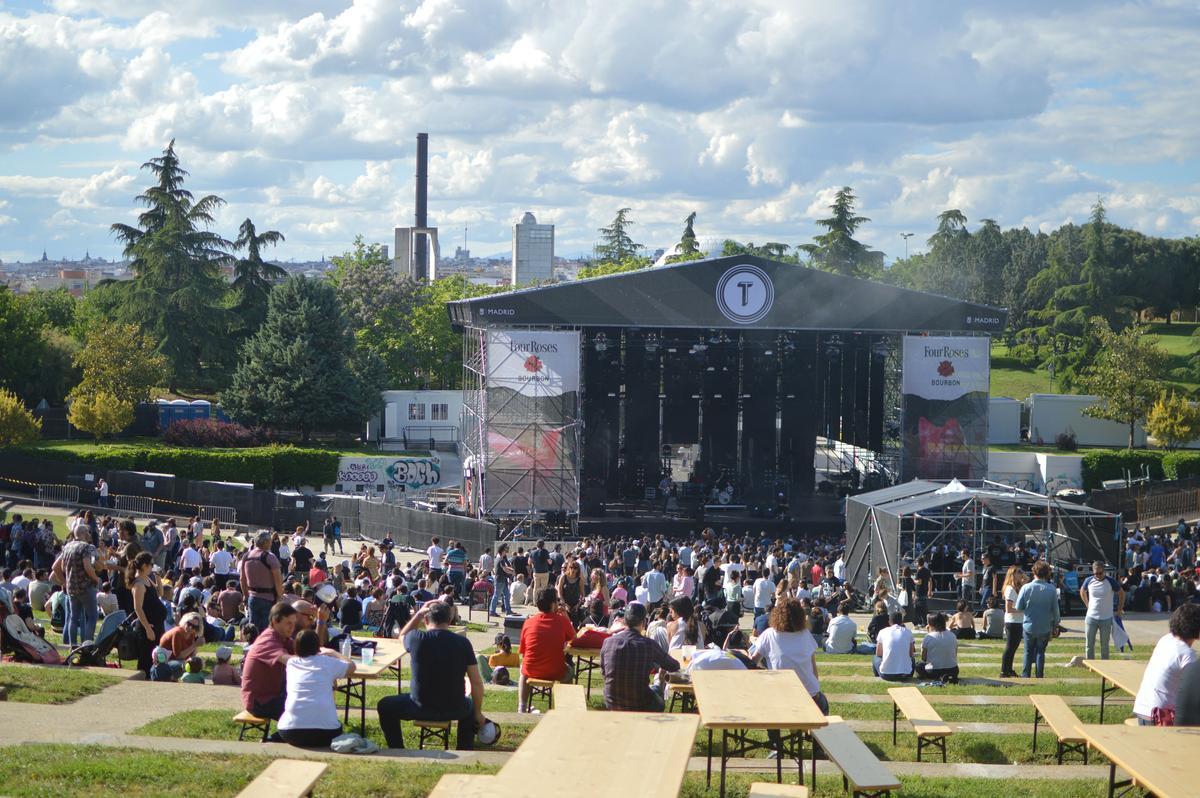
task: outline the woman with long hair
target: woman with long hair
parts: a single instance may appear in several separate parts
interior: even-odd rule
[[[1024,613],[1015,606],[1021,587],[1029,580],[1019,566],[1013,565],[1008,568],[1002,587],[1002,595],[1004,602],[1004,625],[1006,637],[1006,644],[1002,659],[1001,677],[1008,678],[1016,677],[1017,673],[1013,669],[1013,663],[1016,651],[1021,642]]]
[[[607,579],[603,570],[597,567],[592,569],[590,576],[590,590],[585,603],[590,610],[598,604],[600,605],[599,616],[608,615],[608,609],[611,599]]]
[[[585,585],[581,571],[581,566],[578,560],[573,559],[565,565],[556,585],[563,608],[574,625],[579,626],[582,620],[582,606],[585,590]]]
[[[125,571],[125,580],[132,593],[133,607],[140,626],[132,633],[137,635],[138,647],[138,667],[149,676],[152,663],[151,658],[152,651],[164,634],[164,626],[167,612],[159,596],[159,586],[157,577],[153,572],[153,558],[149,553],[144,551],[137,554],[129,563]]]
[[[673,599],[669,605],[670,616],[667,625],[668,650],[679,648],[686,645],[697,646],[705,646],[703,627],[699,624],[696,616],[695,607],[691,599],[686,596],[680,596]]]
[[[135,612],[133,599],[130,585],[125,581],[125,573],[128,566],[143,550],[139,541],[135,523],[131,520],[127,519],[119,522],[118,526],[119,544],[117,567],[114,571],[113,589],[118,601],[118,607],[130,616]]]
[[[776,603],[771,612],[769,626],[756,640],[747,653],[752,659],[772,670],[790,669],[796,672],[814,702],[824,715],[829,713],[829,702],[820,689],[816,660],[818,646],[815,639],[808,629],[808,618],[800,601],[791,596]],[[780,743],[780,733],[776,730],[768,730],[768,738],[777,748]]]

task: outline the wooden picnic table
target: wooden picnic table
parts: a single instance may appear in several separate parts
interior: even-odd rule
[[[547,712],[498,773],[489,779],[448,779],[444,788],[440,781],[429,798],[559,798],[574,785],[577,792],[583,777],[587,785],[581,789],[591,798],[677,798],[699,724],[696,716],[624,712],[559,712]],[[597,768],[597,752],[616,766]]]
[[[373,660],[369,665],[363,664],[361,657],[355,658],[355,673],[349,677],[338,681],[335,686],[335,691],[346,697],[343,706],[344,724],[348,724],[352,704],[357,701],[360,717],[360,735],[365,737],[366,697],[366,683],[369,678],[373,680],[395,674],[398,693],[401,686],[401,660],[407,653],[402,641],[388,638],[355,638],[363,641],[373,640],[376,644]]]
[[[1190,798],[1197,794],[1196,775],[1196,763],[1200,753],[1200,727],[1148,727],[1111,725],[1083,725],[1079,727],[1090,746],[1100,751],[1110,760],[1108,797],[1113,798],[1117,789],[1135,785],[1161,798]],[[1131,777],[1118,783],[1115,776],[1118,766]]]
[[[587,678],[585,694],[587,699],[590,699],[590,692],[592,687],[593,673],[598,673],[600,669],[600,661],[601,649],[580,648],[568,645],[565,650],[566,654],[573,656],[575,661],[574,683],[579,684],[582,677],[586,674]]]
[[[777,782],[782,782],[782,762],[785,753],[798,764],[799,783],[803,783],[803,739],[807,731],[825,726],[828,722],[808,693],[798,675],[792,670],[703,670],[691,674],[701,724],[708,732],[707,784],[711,784],[713,730],[721,730],[720,796],[724,796],[728,760],[756,750],[774,750],[777,754]],[[764,742],[748,737],[751,730],[779,731],[779,740]]]
[[[1133,697],[1137,695],[1146,667],[1146,661],[1110,660],[1084,660],[1084,665],[1101,677],[1101,686],[1100,723],[1104,722],[1105,703],[1108,695],[1118,690],[1124,691]]]

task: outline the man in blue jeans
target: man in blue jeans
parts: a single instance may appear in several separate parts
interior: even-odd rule
[[[509,545],[505,543],[499,546],[493,563],[494,588],[489,608],[489,617],[496,615],[497,606],[501,606],[505,615],[512,613],[509,585],[515,573],[508,556]]]
[[[97,595],[99,579],[94,567],[98,551],[90,542],[90,531],[85,527],[81,526],[76,529],[73,540],[66,544],[60,556],[53,564],[52,579],[63,587],[67,597],[66,623],[63,632],[63,642],[67,645],[78,645],[94,639],[98,616]]]
[[[1021,588],[1015,605],[1017,610],[1024,612],[1023,631],[1024,655],[1022,678],[1031,677],[1031,668],[1035,668],[1036,678],[1042,678],[1044,674],[1045,654],[1051,636],[1056,636],[1060,618],[1059,602],[1056,587],[1049,581],[1052,571],[1048,562],[1039,559],[1032,568],[1034,580]]]
[[[261,631],[267,628],[272,607],[284,594],[280,561],[271,551],[272,535],[270,531],[262,530],[257,535],[254,548],[242,561],[239,571],[239,583],[247,597],[247,614],[250,621]]]

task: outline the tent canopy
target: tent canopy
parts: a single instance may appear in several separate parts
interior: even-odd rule
[[[1016,488],[988,480],[956,480],[942,481],[917,480],[846,498],[848,503],[874,508],[875,512],[896,516],[913,515],[955,505],[967,500],[978,500],[986,504],[990,502],[1024,505],[1074,514],[1091,515],[1116,519],[1115,514],[1087,506],[1063,501],[1037,493]]]

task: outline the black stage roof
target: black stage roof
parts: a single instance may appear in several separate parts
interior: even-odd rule
[[[449,303],[450,319],[455,325],[481,327],[536,326],[600,326],[912,332],[929,331],[997,332],[1005,328],[1006,310],[752,256],[735,256],[680,263],[576,281],[542,286]]]

